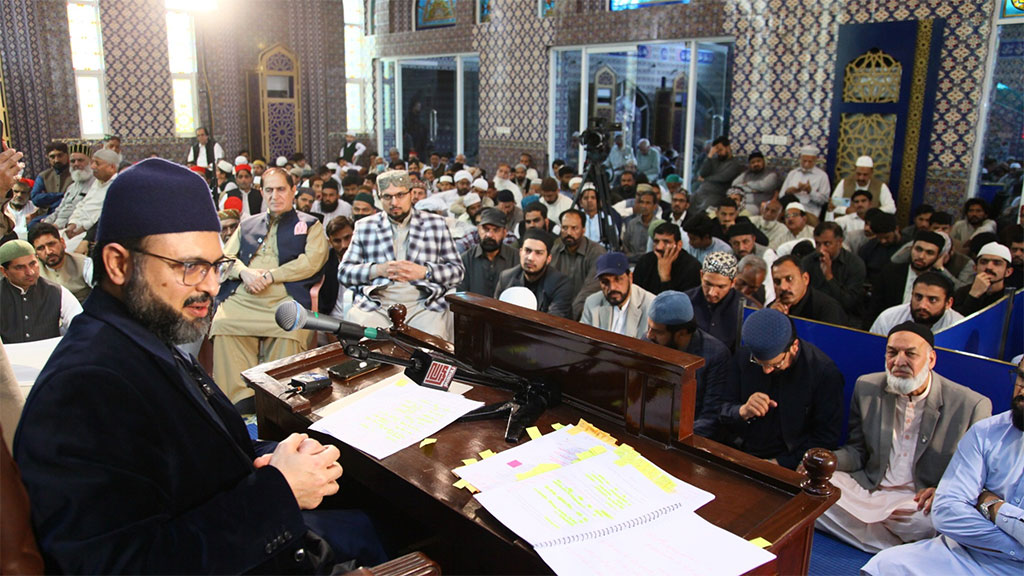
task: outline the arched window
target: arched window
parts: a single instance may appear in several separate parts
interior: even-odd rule
[[[104,60],[100,22],[98,0],[78,0],[67,2],[67,13],[69,24],[72,63],[75,75],[82,138],[93,139],[100,139],[104,137],[108,127],[106,91],[104,80]]]

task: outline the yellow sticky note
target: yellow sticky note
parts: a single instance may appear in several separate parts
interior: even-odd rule
[[[453,484],[453,486],[460,489],[465,488],[468,484],[468,483],[465,479],[461,479],[459,480]]]
[[[425,438],[420,442],[419,446],[422,448],[429,445],[434,444],[437,442],[437,438]]]
[[[541,433],[537,426],[527,427],[526,431],[530,439],[537,439],[541,437]]]
[[[601,454],[606,452],[607,450],[603,445],[599,445],[594,447],[589,451],[592,455],[596,455]]]
[[[749,540],[749,542],[763,549],[772,546],[772,542],[767,540],[762,537],[759,537]]]
[[[486,459],[495,455],[495,453],[491,450],[489,449],[479,453],[479,455],[482,459]]]
[[[552,429],[557,431],[558,430],[562,429],[564,426],[564,425],[559,423],[555,423],[553,424],[552,425]]]
[[[406,385],[409,381],[408,379],[404,377],[397,380],[394,385],[398,387],[402,387]]]
[[[462,461],[465,466],[467,466],[478,462],[478,460],[474,458],[471,458],[467,459],[463,459]]]
[[[556,463],[544,463],[536,466],[529,471],[518,473],[516,475],[516,479],[520,481],[552,470],[560,468],[560,465]]]

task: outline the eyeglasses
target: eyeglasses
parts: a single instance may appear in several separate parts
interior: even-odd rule
[[[389,203],[395,200],[399,200],[403,199],[408,196],[411,192],[408,191],[404,192],[400,192],[393,194],[380,194],[380,199],[385,203]]]
[[[788,360],[789,350],[787,350],[786,353],[780,361],[775,363],[766,363],[759,360],[752,354],[751,354],[749,359],[751,363],[757,365],[763,369],[781,370]]]
[[[231,268],[236,259],[224,257],[212,263],[201,259],[197,260],[182,261],[137,249],[132,251],[156,258],[165,262],[174,270],[181,266],[182,272],[181,284],[188,287],[195,286],[201,283],[213,268],[218,278],[225,275]]]

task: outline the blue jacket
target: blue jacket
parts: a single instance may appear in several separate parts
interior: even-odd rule
[[[208,399],[176,359],[170,347],[129,316],[124,304],[100,288],[93,292],[39,376],[27,400],[14,443],[14,454],[31,501],[34,530],[49,573],[177,573],[312,572],[308,554],[297,562],[295,552],[308,545],[303,517],[283,475],[271,465],[254,470],[253,461],[261,449],[249,439],[245,426],[223,393],[202,373],[212,390]]]

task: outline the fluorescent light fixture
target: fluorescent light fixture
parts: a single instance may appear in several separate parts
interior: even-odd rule
[[[165,9],[186,12],[211,12],[216,10],[218,6],[217,0],[165,0]]]

